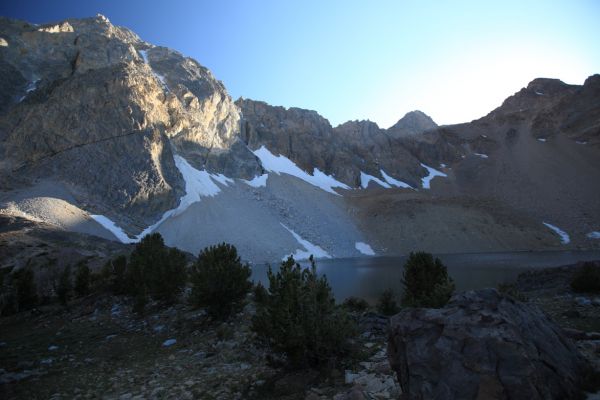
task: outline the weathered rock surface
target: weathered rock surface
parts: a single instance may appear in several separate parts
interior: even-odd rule
[[[392,318],[390,325],[388,354],[391,366],[396,374],[407,399],[554,399],[575,398],[578,394],[581,374],[586,365],[572,342],[564,336],[560,328],[546,317],[544,313],[536,307],[503,296],[493,289],[484,289],[455,295],[444,309],[407,309]]]
[[[310,173],[316,168],[355,188],[361,186],[361,171],[385,181],[380,170],[387,174],[414,187],[420,187],[420,177],[427,175],[426,171],[412,154],[408,152],[401,142],[370,121],[350,121],[333,128],[327,120],[314,111],[295,108],[274,107],[263,102],[246,99],[240,99],[236,101],[243,114],[242,137],[250,148],[256,149],[264,145],[274,154],[282,154]]]
[[[173,152],[181,153],[197,169],[208,168],[235,177],[250,178],[261,170],[253,154],[239,142],[239,112],[223,86],[206,68],[174,51],[145,43],[129,30],[114,26],[102,15],[95,18],[66,20],[60,23],[38,26],[4,18],[0,19],[0,35],[7,45],[0,47],[0,70],[5,72],[0,100],[0,152],[2,156],[0,185],[5,189],[28,183],[37,178],[50,176],[70,186],[77,202],[90,211],[108,215],[134,231],[153,222],[167,210],[175,207],[184,193],[184,182],[174,162]]]
[[[386,131],[391,137],[398,137],[416,135],[420,134],[428,130],[438,127],[431,117],[419,110],[415,110],[408,113],[395,124]]]

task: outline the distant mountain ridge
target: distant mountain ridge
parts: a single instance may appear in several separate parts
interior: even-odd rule
[[[583,85],[568,85],[556,79],[536,79],[483,118],[467,123],[440,127],[422,111],[411,111],[387,130],[370,121],[349,121],[334,127],[315,111],[274,106],[251,99],[232,100],[222,82],[196,61],[173,50],[148,44],[128,29],[113,25],[101,15],[92,18],[67,20],[40,26],[0,17],[0,99],[0,209],[32,216],[45,213],[31,209],[31,204],[49,204],[40,198],[59,198],[78,208],[78,218],[97,217],[111,233],[127,242],[149,230],[161,230],[171,244],[185,243],[202,228],[207,242],[229,239],[232,229],[217,219],[226,216],[233,225],[250,213],[265,217],[264,235],[273,239],[258,246],[262,256],[278,254],[295,242],[290,232],[317,242],[326,254],[349,256],[357,253],[354,244],[371,238],[381,249],[394,247],[407,237],[375,227],[361,220],[363,214],[394,226],[407,199],[438,199],[444,203],[466,198],[497,202],[508,212],[525,215],[545,230],[544,221],[570,231],[578,244],[596,243],[585,238],[588,232],[600,231],[600,161],[600,74],[589,77]],[[40,200],[19,206],[26,193],[35,193]],[[252,253],[254,244],[245,241],[240,227],[239,244]],[[516,248],[507,233],[498,246]],[[336,237],[342,229],[349,233],[347,238]],[[285,244],[272,242],[287,234]],[[222,229],[216,233],[208,228],[222,224]]]

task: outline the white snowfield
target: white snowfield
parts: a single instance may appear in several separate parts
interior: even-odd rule
[[[448,176],[444,173],[426,165],[422,163],[420,165],[428,170],[428,175],[422,178],[422,187],[425,189],[430,189],[430,184],[431,180],[437,176],[443,177],[447,177]]]
[[[264,145],[253,152],[260,160],[262,165],[265,170],[279,174],[283,173],[294,176],[310,184],[335,195],[340,195],[332,189],[334,188],[351,189],[349,186],[337,180],[333,177],[322,172],[315,167],[312,176],[300,168],[293,162],[283,155],[275,156]]]
[[[541,142],[546,142],[546,139],[544,138],[538,138],[537,140]]]
[[[355,247],[361,254],[365,255],[372,256],[376,255],[371,246],[363,242],[355,242]]]
[[[376,183],[385,188],[390,189],[391,187],[389,184],[383,181],[378,178],[371,175],[365,173],[361,171],[360,175],[361,185],[362,189],[366,189],[371,181],[375,182]]]
[[[40,78],[29,83],[26,88],[26,92],[18,101],[18,102],[22,102],[28,95],[29,93],[34,91],[37,89],[37,85],[40,80]]]
[[[560,236],[562,244],[566,244],[570,243],[570,237],[566,232],[555,226],[551,224],[544,222],[543,223],[544,225],[552,230]]]
[[[591,239],[600,239],[600,231],[593,231],[589,233],[586,236]]]
[[[385,173],[386,172],[382,169],[381,168],[380,172],[385,181],[389,184],[400,188],[407,188],[414,189],[413,187],[406,183],[398,180],[392,177]]]
[[[111,220],[106,217],[102,215],[91,215],[89,216],[116,236],[118,240],[125,244],[137,242],[137,239],[133,239],[129,237],[126,233]]]
[[[252,187],[258,188],[259,187],[266,187],[268,178],[268,174],[265,174],[257,176],[251,180],[242,180],[243,182]]]
[[[211,174],[204,170],[200,171],[191,166],[184,158],[176,154],[174,158],[176,166],[182,175],[185,183],[185,188],[186,194],[181,197],[179,204],[176,208],[166,211],[160,219],[154,224],[146,228],[138,235],[134,238],[128,237],[126,233],[111,220],[103,215],[91,215],[91,217],[112,233],[123,243],[134,243],[138,242],[145,236],[151,233],[167,219],[178,215],[185,211],[191,205],[200,201],[202,197],[211,197],[217,195],[221,190],[215,182],[227,186],[234,183],[234,180],[221,174]]]
[[[479,157],[482,158],[487,159],[488,157],[488,155],[480,153],[474,153],[474,155]]]
[[[308,259],[312,254],[315,259],[322,258],[332,258],[330,254],[323,249],[317,245],[315,245],[304,239],[292,230],[282,223],[280,224],[293,235],[296,240],[305,250],[298,249],[295,253],[292,254],[295,260],[304,260]],[[282,258],[282,260],[286,260],[288,256],[287,255]]]

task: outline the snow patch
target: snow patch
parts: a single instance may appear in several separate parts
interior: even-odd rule
[[[350,190],[349,186],[337,180],[333,177],[322,172],[315,167],[312,176],[300,168],[293,162],[283,155],[275,156],[264,145],[253,152],[260,160],[262,165],[265,170],[278,174],[285,173],[296,177],[308,183],[332,194],[340,195],[332,189],[337,187]]]
[[[444,163],[440,163],[440,168],[445,168],[448,166]]]
[[[593,231],[589,233],[586,236],[591,239],[600,239],[600,231]]]
[[[543,223],[544,225],[552,230],[560,236],[562,244],[566,244],[570,243],[570,238],[568,234],[564,231],[557,227],[551,224],[544,222]]]
[[[437,176],[443,177],[447,177],[448,176],[444,173],[428,166],[422,163],[420,165],[426,169],[427,169],[428,173],[428,175],[422,178],[422,187],[425,189],[430,189],[430,184],[431,180]]]
[[[111,220],[103,215],[89,215],[93,219],[114,235],[121,242],[126,244],[131,243],[137,242],[137,239],[133,239],[129,237],[126,233]]]
[[[293,254],[292,254],[295,260],[304,260],[308,259],[312,254],[314,258],[332,258],[331,255],[324,250],[320,247],[311,243],[300,236],[282,223],[279,223],[293,235],[297,242],[303,246],[304,250],[299,249]],[[281,259],[286,260],[288,256],[286,256]]]
[[[145,64],[149,64],[147,53],[147,51],[145,50],[141,50],[137,51],[139,52],[143,59]]]
[[[257,176],[251,180],[243,180],[243,182],[250,186],[257,188],[260,187],[266,187],[267,182],[268,178],[268,174],[264,174]]]
[[[363,242],[356,242],[355,245],[356,250],[358,250],[361,254],[370,256],[374,256],[376,254],[375,253],[371,247],[371,246]]]
[[[145,64],[149,65],[152,71],[155,76],[161,83],[163,87],[166,91],[169,91],[169,88],[166,82],[166,80],[164,76],[156,72],[149,63],[147,52],[147,50],[138,50],[143,59]]]
[[[542,142],[546,142],[547,139],[543,138],[537,138],[538,141]]]
[[[110,219],[102,215],[91,215],[91,217],[111,232],[123,243],[134,243],[138,242],[145,236],[151,233],[167,219],[178,215],[182,213],[191,205],[200,201],[202,197],[212,197],[218,194],[221,190],[215,182],[219,183],[224,186],[234,183],[234,180],[222,174],[211,174],[204,170],[198,170],[193,167],[182,157],[178,155],[174,155],[174,159],[176,166],[182,175],[185,183],[186,194],[181,197],[178,207],[167,211],[163,215],[157,222],[143,230],[139,235],[134,238],[130,238],[127,234]]]
[[[388,175],[381,168],[380,172],[385,181],[390,185],[402,188],[407,188],[414,189],[413,187],[404,182],[397,180],[394,178]]]
[[[576,141],[576,144],[584,145],[587,144],[587,141]]]
[[[487,159],[488,157],[488,155],[480,153],[474,153],[474,155],[479,157],[482,158]]]
[[[537,91],[535,91],[535,94],[541,96],[545,95],[544,94],[544,93]]]
[[[385,188],[391,188],[391,186],[387,183],[371,175],[365,173],[361,171],[360,175],[361,183],[361,187],[365,190],[368,186],[370,181],[373,181],[381,186]]]
[[[36,80],[31,82],[26,86],[25,91],[25,95],[22,96],[18,101],[19,103],[23,101],[28,95],[31,92],[35,91],[37,88],[37,84],[39,83],[40,79],[38,79]]]

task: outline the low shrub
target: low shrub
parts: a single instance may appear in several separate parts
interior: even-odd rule
[[[38,299],[37,288],[35,282],[35,276],[33,270],[27,267],[14,271],[11,276],[11,285],[15,295],[17,308],[15,312],[31,309],[37,305]]]
[[[255,302],[260,304],[264,304],[266,301],[268,297],[268,292],[266,288],[262,285],[263,284],[259,282],[254,286],[253,291],[253,297]]]
[[[66,305],[71,296],[71,293],[73,288],[71,278],[71,270],[70,266],[66,266],[63,270],[59,277],[58,284],[57,282],[56,292],[59,300],[61,304]]]
[[[571,283],[571,287],[574,291],[579,292],[600,292],[600,263],[589,262],[585,262],[575,273],[572,279]]]
[[[497,285],[497,289],[500,293],[508,296],[514,299],[523,302],[529,301],[528,300],[527,296],[519,290],[517,288],[514,284],[510,283],[501,283]]]
[[[394,293],[392,289],[388,289],[381,293],[377,303],[376,308],[379,313],[387,316],[391,316],[396,314],[401,310],[396,302]]]
[[[99,274],[92,276],[93,286],[99,290],[110,290],[113,294],[118,295],[126,294],[131,291],[130,284],[127,280],[127,256],[121,255],[109,261],[104,265]]]
[[[75,292],[78,296],[87,296],[90,292],[91,276],[91,272],[88,266],[84,263],[78,264],[75,276],[75,284],[74,288]]]
[[[136,246],[130,257],[129,262],[126,267],[126,293],[139,297],[149,296],[156,300],[173,302],[181,292],[187,279],[185,254],[178,249],[165,246],[162,236],[157,232],[144,237]]]
[[[448,277],[447,269],[438,258],[433,258],[432,254],[424,252],[410,253],[405,265],[403,277],[404,292],[402,300],[402,304],[410,307],[418,307],[441,308],[446,304],[452,295],[455,287],[452,279]]]
[[[366,311],[369,307],[369,305],[367,301],[361,298],[354,297],[350,297],[346,299],[345,299],[343,303],[342,304],[343,307],[350,311],[355,312],[362,312]]]
[[[197,306],[206,307],[209,315],[215,319],[225,319],[242,308],[244,300],[252,288],[252,284],[249,280],[251,273],[250,267],[246,264],[242,264],[234,246],[223,243],[216,246],[211,246],[201,251],[197,260],[192,267],[190,278],[192,285],[191,302]]]
[[[282,263],[279,272],[275,273],[269,268],[268,272],[269,286],[266,301],[258,304],[257,313],[253,321],[253,330],[274,350],[285,355],[290,365],[297,368],[310,367],[331,367],[352,352],[352,339],[356,333],[356,327],[344,309],[336,306],[331,289],[325,276],[318,278],[314,261],[311,256],[311,268],[304,269],[290,257]]]

